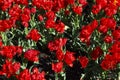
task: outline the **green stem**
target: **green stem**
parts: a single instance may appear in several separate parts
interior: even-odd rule
[[[5,32],[1,32],[2,40],[5,46],[6,44],[7,46],[7,37]]]
[[[59,80],[58,77],[58,73],[55,73],[55,80]]]

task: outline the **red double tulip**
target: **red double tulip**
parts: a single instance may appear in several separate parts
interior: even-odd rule
[[[26,36],[27,39],[30,39],[36,42],[41,38],[41,36],[38,31],[37,29],[32,29]]]
[[[81,63],[82,68],[86,68],[89,61],[87,57],[85,56],[82,57],[81,55],[79,58],[80,65]]]
[[[57,73],[61,72],[62,70],[63,72],[63,62],[60,62],[56,63],[52,63],[52,70]]]
[[[64,58],[65,63],[71,67],[73,66],[73,62],[75,61],[74,52],[66,51]]]
[[[24,54],[24,57],[28,60],[34,62],[39,60],[38,55],[41,53],[39,51],[32,49],[27,50]]]

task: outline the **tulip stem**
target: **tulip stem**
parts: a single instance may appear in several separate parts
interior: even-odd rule
[[[55,73],[55,80],[58,80],[58,73]]]

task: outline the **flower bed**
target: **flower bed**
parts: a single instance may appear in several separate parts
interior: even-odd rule
[[[119,75],[120,77],[120,40],[119,42],[120,34],[120,0],[0,0],[0,80],[120,80]]]

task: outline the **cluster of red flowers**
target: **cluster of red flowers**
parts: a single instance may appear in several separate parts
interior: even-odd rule
[[[107,16],[112,16],[117,13],[117,9],[119,8],[120,4],[120,0],[96,0],[96,4],[93,6],[92,11],[94,14],[98,14],[101,10],[104,10]]]
[[[66,44],[67,40],[68,39],[62,38],[58,39],[54,40],[56,41],[50,42],[48,45],[48,49],[49,47],[50,51],[56,51],[56,56],[59,61],[60,62],[54,63],[52,63],[52,70],[56,71],[54,72],[59,72],[63,71],[62,67],[63,69],[63,61],[68,65],[71,67],[73,67],[73,63],[76,59],[74,55],[76,53],[67,50],[65,53],[63,50],[63,46]],[[79,60],[82,66],[82,68],[85,68],[87,66],[88,62],[89,61],[87,57],[83,56],[85,57],[79,56]]]
[[[16,76],[18,80],[45,80],[45,73],[43,72],[40,73],[38,69],[37,68],[33,68],[32,72],[30,73],[28,69],[24,69],[20,74]]]
[[[86,0],[0,0],[0,16],[0,29],[0,55],[6,63],[0,64],[2,67],[0,71],[0,75],[4,75],[8,78],[15,75],[18,80],[45,80],[45,75],[46,75],[45,71],[40,72],[38,68],[36,68],[36,67],[31,70],[27,69],[27,66],[23,70],[24,61],[23,64],[22,64],[16,60],[16,56],[21,58],[26,61],[30,62],[35,63],[39,62],[41,56],[45,58],[46,58],[46,53],[44,57],[44,52],[39,51],[39,48],[32,48],[34,46],[35,46],[41,42],[46,45],[47,45],[48,52],[52,52],[55,53],[56,61],[50,62],[51,66],[51,70],[52,70],[57,73],[64,71],[65,64],[66,65],[70,67],[73,67],[75,61],[79,61],[81,66],[81,68],[85,69],[88,65],[88,64],[91,60],[94,61],[98,60],[100,57],[100,63],[98,63],[104,71],[105,70],[111,70],[116,68],[116,67],[120,62],[120,47],[119,49],[120,43],[120,30],[115,17],[114,16],[119,10],[120,4],[120,0],[95,0],[93,5],[91,8],[91,12],[93,13],[90,13],[94,18],[90,23],[86,22],[88,24],[80,24],[80,26],[76,25],[77,22],[70,26],[79,28],[80,32],[75,34],[79,34],[76,40],[70,39],[72,37],[67,37],[65,36],[67,32],[71,29],[69,25],[65,22],[63,21],[67,21],[67,19],[71,19],[75,15],[83,20],[84,16],[88,14],[83,15],[84,11],[85,10],[87,5],[89,5],[88,1]],[[75,42],[78,38],[80,43],[84,43],[86,45],[87,43],[87,48],[92,45],[92,37],[97,43],[96,37],[101,37],[102,42],[105,44],[105,51],[103,46],[98,44],[98,45],[95,44],[88,53],[83,56],[81,55],[76,56],[74,55],[79,54],[73,50],[67,50],[66,46],[67,46],[68,41]],[[7,36],[12,36],[9,34],[5,32],[11,32],[14,37],[18,34],[22,36],[16,36],[20,39],[15,39],[16,43],[15,44],[11,42],[10,44],[7,44],[5,37],[2,34],[6,33]],[[16,41],[23,41],[27,42],[28,41],[34,42],[35,44],[34,45],[30,45],[30,43],[28,44],[32,47],[29,49],[27,48],[29,47]],[[49,34],[49,30],[53,37],[53,41],[47,40],[46,41],[48,35],[44,35],[45,32],[45,34]],[[98,14],[102,12],[106,15],[99,19],[95,18],[96,15],[100,15]],[[94,33],[95,31],[99,34],[94,37]],[[106,49],[106,44],[110,46]],[[62,19],[67,16],[68,17],[63,20]],[[81,47],[79,47],[79,50],[82,50]],[[16,32],[15,31],[19,33],[15,34],[14,33]],[[98,43],[102,44],[99,41],[98,42]],[[12,37],[13,41],[15,40]],[[52,34],[51,32],[52,30],[53,32]],[[71,25],[71,22],[67,22],[70,23]],[[74,28],[72,31],[75,30]],[[73,15],[72,17],[70,16]]]
[[[16,62],[15,63],[11,63],[13,62],[11,61],[6,60],[5,62],[6,63],[2,65],[2,70],[0,71],[0,75],[6,75],[8,78],[14,75],[16,75],[16,73],[20,68],[20,63]]]
[[[101,64],[102,68],[105,70],[114,69],[119,62],[120,64],[120,58],[119,54],[120,56],[119,52],[120,48],[119,49],[120,42],[115,42],[111,47],[109,50],[109,53],[111,53],[111,54],[107,54],[103,60]]]
[[[0,50],[0,55],[1,55],[9,59],[11,59],[17,54],[19,57],[22,53],[23,49],[21,46],[14,46],[10,45],[12,46],[2,46]]]
[[[112,18],[101,18],[100,23],[100,25],[98,31],[100,31],[101,33],[105,33],[109,30],[107,29],[115,30],[116,26],[116,21]]]

